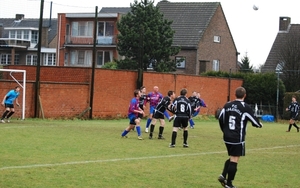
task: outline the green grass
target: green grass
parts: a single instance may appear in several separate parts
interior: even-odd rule
[[[147,139],[147,134],[143,132],[144,141],[137,140],[136,132],[130,132],[128,139],[120,138],[120,134],[128,124],[128,120],[95,120],[91,121],[75,120],[47,120],[27,119],[23,121],[13,119],[11,123],[0,124],[0,188],[13,187],[47,188],[56,187],[63,188],[84,187],[120,187],[125,188],[140,187],[155,188],[210,187],[214,188],[222,186],[217,182],[217,177],[221,172],[224,161],[228,158],[217,121],[203,117],[196,119],[196,128],[189,130],[189,148],[182,148],[182,132],[178,133],[176,148],[168,148],[171,136],[171,123],[167,122],[164,135],[167,140]],[[248,130],[246,140],[246,156],[241,158],[238,166],[238,170],[234,184],[240,188],[247,188],[266,187],[270,188],[283,187],[295,188],[299,186],[298,182],[300,147],[300,134],[293,128],[291,133],[285,133],[288,125],[287,121],[279,123],[264,123],[263,129],[257,129],[248,124]],[[144,130],[145,120],[142,121],[142,130]],[[156,136],[158,129],[157,125],[155,135]]]

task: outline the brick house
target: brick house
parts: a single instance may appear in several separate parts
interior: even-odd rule
[[[0,18],[0,65],[37,65],[37,59],[39,26],[39,19],[26,19],[23,14],[16,14],[16,18]],[[43,19],[42,30],[41,53],[41,65],[48,66],[56,66],[56,47],[57,19]]]
[[[221,71],[238,70],[237,60],[238,58],[238,53],[225,16],[220,2],[196,2],[184,3],[182,2],[174,3],[162,0],[157,4],[166,19],[174,21],[171,26],[175,33],[173,40],[173,45],[182,47],[180,53],[173,57],[175,61],[181,62],[180,66],[177,67],[177,73],[191,74],[196,75],[208,71]],[[100,13],[116,13],[120,12],[125,13],[130,11],[130,8],[104,7],[100,11]]]
[[[281,51],[287,39],[287,37],[295,37],[300,35],[300,24],[291,24],[291,18],[289,17],[279,17],[279,30],[272,46],[266,61],[263,67],[262,68],[262,72],[275,72],[277,68],[281,69],[284,64],[285,63],[281,61],[279,56],[282,52]]]
[[[93,59],[92,57],[94,48],[94,24],[96,15],[92,13],[58,13],[58,42],[57,53],[59,65],[57,66],[72,66],[91,67]],[[96,52],[96,67],[101,67],[105,63],[113,61],[113,59],[117,59],[119,58],[116,47],[116,40],[117,32],[116,23],[120,18],[122,14],[120,13],[98,13],[97,17],[96,36],[96,44],[95,48]]]

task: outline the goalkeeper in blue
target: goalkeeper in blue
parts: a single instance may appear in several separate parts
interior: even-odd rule
[[[5,107],[5,111],[2,116],[1,118],[1,122],[4,123],[5,123],[5,117],[7,120],[7,122],[10,122],[10,118],[14,113],[15,112],[14,107],[14,101],[16,101],[16,105],[19,106],[18,99],[17,99],[20,94],[19,91],[20,91],[20,87],[18,86],[16,86],[15,89],[9,91],[4,97],[1,104]]]
[[[127,133],[135,127],[138,135],[138,139],[140,140],[144,139],[141,136],[141,130],[140,125],[141,117],[140,119],[138,115],[140,114],[144,115],[144,111],[139,107],[139,99],[141,95],[141,91],[139,89],[135,89],[137,90],[134,90],[134,98],[131,99],[128,111],[129,125],[123,132],[122,135],[121,133],[122,138],[127,138]]]

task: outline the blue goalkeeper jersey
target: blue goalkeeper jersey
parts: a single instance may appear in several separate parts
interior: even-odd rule
[[[6,98],[4,103],[7,104],[13,104],[14,100],[18,97],[20,93],[15,90],[11,90],[6,94]]]

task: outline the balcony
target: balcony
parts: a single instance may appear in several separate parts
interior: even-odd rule
[[[65,40],[65,44],[70,45],[70,44],[81,45],[89,45],[93,44],[93,38],[91,37],[71,36],[67,35]],[[116,35],[112,36],[98,36],[96,41],[97,43],[97,45],[115,45],[116,43]]]
[[[22,39],[8,38],[0,38],[0,42],[1,40],[0,45],[2,47],[13,47],[28,48],[30,46],[30,42],[31,41]]]

